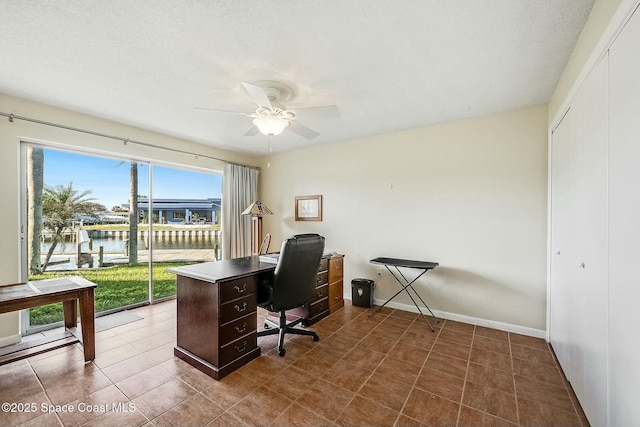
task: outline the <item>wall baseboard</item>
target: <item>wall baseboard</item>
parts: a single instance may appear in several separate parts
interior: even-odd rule
[[[3,347],[20,343],[22,338],[20,334],[15,334],[13,335],[6,336],[4,337],[0,337],[0,348]]]
[[[543,330],[505,323],[479,318],[452,313],[435,310],[433,310],[434,314],[439,318],[462,322],[495,329],[518,334],[544,339],[546,340],[546,331]],[[411,305],[398,303],[392,301],[386,304],[386,306],[392,308],[409,312],[418,313],[418,311],[415,306]],[[374,299],[374,304],[381,305],[386,301],[382,300]]]

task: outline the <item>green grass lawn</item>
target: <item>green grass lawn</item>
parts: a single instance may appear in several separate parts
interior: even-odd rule
[[[100,269],[57,272],[48,272],[38,275],[33,275],[28,279],[32,281],[75,275],[80,276],[98,285],[95,291],[95,309],[96,313],[142,302],[148,301],[149,268],[147,264],[134,266],[124,265]],[[176,275],[165,271],[168,268],[190,264],[188,263],[153,263],[154,285],[154,298],[159,299],[176,294]],[[43,325],[63,320],[62,303],[57,303],[30,309],[30,322],[31,326]]]

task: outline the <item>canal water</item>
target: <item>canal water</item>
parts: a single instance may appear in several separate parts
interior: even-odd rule
[[[195,236],[175,238],[168,236],[162,237],[155,237],[153,244],[155,249],[204,249],[213,247],[217,239],[210,236]],[[97,251],[100,246],[103,246],[105,253],[125,253],[125,248],[128,243],[128,239],[104,238],[92,238],[92,247],[93,251]],[[76,242],[64,242],[58,243],[53,254],[76,253]],[[148,249],[148,239],[138,239],[138,249]],[[51,242],[43,242],[41,245],[41,250],[43,254],[47,253],[51,246]],[[83,243],[82,250],[88,251],[88,243]]]
[[[220,246],[220,241],[219,236],[209,235],[181,236],[154,236],[153,245],[154,250],[173,249],[213,249]],[[91,245],[94,262],[94,267],[97,267],[97,256],[100,246],[103,246],[104,256],[104,262],[107,263],[116,258],[121,258],[127,254],[128,239],[118,238],[91,238]],[[51,265],[47,268],[47,271],[76,269],[76,265],[77,247],[75,242],[64,242],[57,244],[51,259],[52,262],[59,262],[67,259],[71,262]],[[44,261],[52,243],[46,241],[41,244],[42,263]],[[149,242],[148,238],[138,238],[138,250],[145,250],[149,249]],[[82,252],[89,252],[89,243],[82,243]]]

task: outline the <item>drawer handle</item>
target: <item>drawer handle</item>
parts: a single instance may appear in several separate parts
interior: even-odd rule
[[[234,288],[235,289],[237,293],[242,293],[246,291],[247,287],[246,283],[244,283],[241,289],[239,286],[235,285]]]
[[[318,292],[317,291],[317,295],[320,299],[322,297],[322,293]]]
[[[246,310],[247,306],[247,303],[243,301],[242,308],[237,305],[238,304],[234,305],[234,307],[238,312],[242,312]]]
[[[241,353],[245,351],[248,345],[246,340],[243,343],[243,347],[240,348],[238,345],[235,345],[234,348],[238,351],[236,352]]]
[[[241,333],[245,331],[247,327],[247,326],[246,322],[244,322],[241,329],[239,326],[235,326],[235,331],[236,329],[237,333]]]

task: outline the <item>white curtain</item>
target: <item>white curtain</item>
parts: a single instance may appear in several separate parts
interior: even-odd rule
[[[242,257],[251,255],[251,220],[250,215],[240,215],[253,201],[257,200],[257,189],[258,169],[228,163],[224,165],[223,174],[222,209],[222,219],[221,223],[222,233],[222,259]]]

